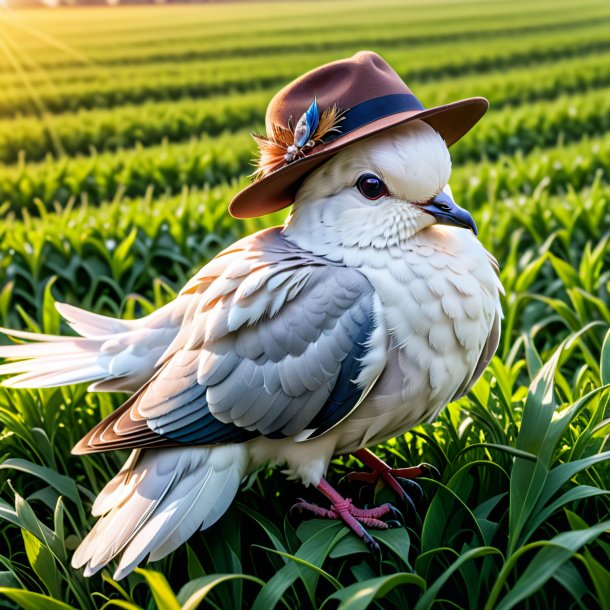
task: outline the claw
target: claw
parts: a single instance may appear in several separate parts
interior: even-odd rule
[[[402,512],[400,511],[395,507],[391,505],[390,506],[390,512],[392,516],[396,517],[396,521],[397,521],[401,522],[404,526],[404,518]],[[390,523],[387,520],[386,523]]]
[[[434,467],[426,462],[414,467],[393,469],[368,450],[362,449],[353,454],[364,463],[371,468],[371,472],[352,472],[347,475],[348,481],[361,481],[373,484],[380,480],[391,489],[408,505],[416,512],[416,507],[409,493],[416,492],[420,499],[424,496],[420,485],[413,480],[420,476],[428,476],[440,479],[440,472]]]
[[[355,533],[364,541],[368,548],[377,553],[381,552],[380,547],[364,527],[369,527],[381,529],[386,529],[390,527],[386,522],[380,519],[390,512],[395,517],[399,511],[389,504],[363,509],[353,506],[351,499],[346,499],[333,489],[325,479],[321,479],[317,489],[326,495],[331,501],[330,509],[323,508],[307,501],[301,500],[293,506],[291,510],[308,511],[320,518],[340,519]]]
[[[370,551],[376,554],[380,554],[380,550],[381,550],[379,545],[369,533],[362,526],[362,538],[365,544]]]
[[[407,479],[403,477],[396,477],[396,478],[400,485],[405,491],[407,487],[410,491],[414,491],[418,494],[420,501],[423,497],[423,491],[421,487],[418,483],[411,479]]]
[[[410,507],[413,512],[413,513],[417,513],[417,508],[413,500],[409,494],[401,487],[402,493],[401,498],[406,506]]]
[[[430,478],[439,479],[441,478],[441,474],[439,470],[434,466],[428,463],[422,463],[418,466],[424,473],[424,474]]]

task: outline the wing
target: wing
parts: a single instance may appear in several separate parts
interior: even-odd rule
[[[185,288],[182,293],[200,293],[185,317],[185,321],[156,375],[121,407],[90,432],[74,450],[83,453],[113,449],[188,444],[213,444],[245,441],[261,435],[276,439],[300,434],[302,439],[320,435],[338,423],[354,408],[380,366],[366,366],[370,337],[376,327],[374,291],[366,278],[356,270],[333,264],[295,247],[277,229],[253,236],[247,246],[228,250],[212,262],[213,274],[207,265]]]

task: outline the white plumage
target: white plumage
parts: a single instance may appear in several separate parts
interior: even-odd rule
[[[0,374],[17,374],[3,382],[11,387],[43,387],[87,381],[93,390],[131,390],[136,392],[116,413],[96,427],[76,448],[79,453],[129,447],[136,449],[122,471],[107,485],[96,501],[92,512],[100,519],[74,555],[73,564],[92,574],[120,555],[116,578],[124,576],[146,557],[157,560],[218,519],[232,502],[243,476],[262,463],[285,464],[288,476],[301,479],[305,485],[320,485],[333,454],[353,452],[397,435],[422,422],[432,420],[448,402],[466,393],[487,365],[497,346],[501,313],[497,265],[470,230],[442,223],[424,206],[444,192],[449,202],[450,155],[441,137],[427,124],[417,120],[348,146],[308,176],[298,192],[293,210],[284,227],[263,231],[234,244],[198,272],[171,304],[136,322],[113,320],[63,304],[57,308],[81,337],[61,338],[4,330],[5,334],[36,342],[0,348],[0,355],[13,361],[0,367]],[[375,200],[367,199],[355,185],[362,174],[372,174],[384,182],[389,193]]]

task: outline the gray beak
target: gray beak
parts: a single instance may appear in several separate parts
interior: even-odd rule
[[[451,225],[471,229],[476,236],[478,233],[476,225],[472,217],[468,211],[458,206],[449,195],[442,191],[431,201],[419,207],[434,216],[439,224]]]

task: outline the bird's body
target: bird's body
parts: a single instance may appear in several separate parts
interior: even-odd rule
[[[43,338],[41,343],[0,348],[0,355],[21,361],[0,366],[0,373],[23,373],[4,383],[18,387],[38,387],[83,381],[94,382],[94,390],[134,390],[128,401],[87,435],[75,449],[79,453],[122,448],[135,449],[125,467],[98,497],[92,512],[101,518],[74,556],[74,566],[87,565],[87,573],[93,573],[122,553],[117,576],[121,578],[148,555],[154,560],[174,549],[199,528],[209,527],[229,506],[245,473],[264,463],[284,464],[290,476],[318,486],[333,455],[353,452],[399,435],[417,424],[433,419],[448,402],[464,394],[481,374],[497,347],[501,314],[496,263],[469,229],[442,224],[423,205],[448,192],[450,164],[447,148],[438,134],[424,122],[416,121],[347,147],[309,175],[299,191],[292,214],[285,225],[249,236],[228,248],[197,273],[174,301],[141,321],[122,322],[63,306],[60,311],[83,338]],[[363,174],[379,176],[387,186],[387,194],[372,201],[354,186]]]

